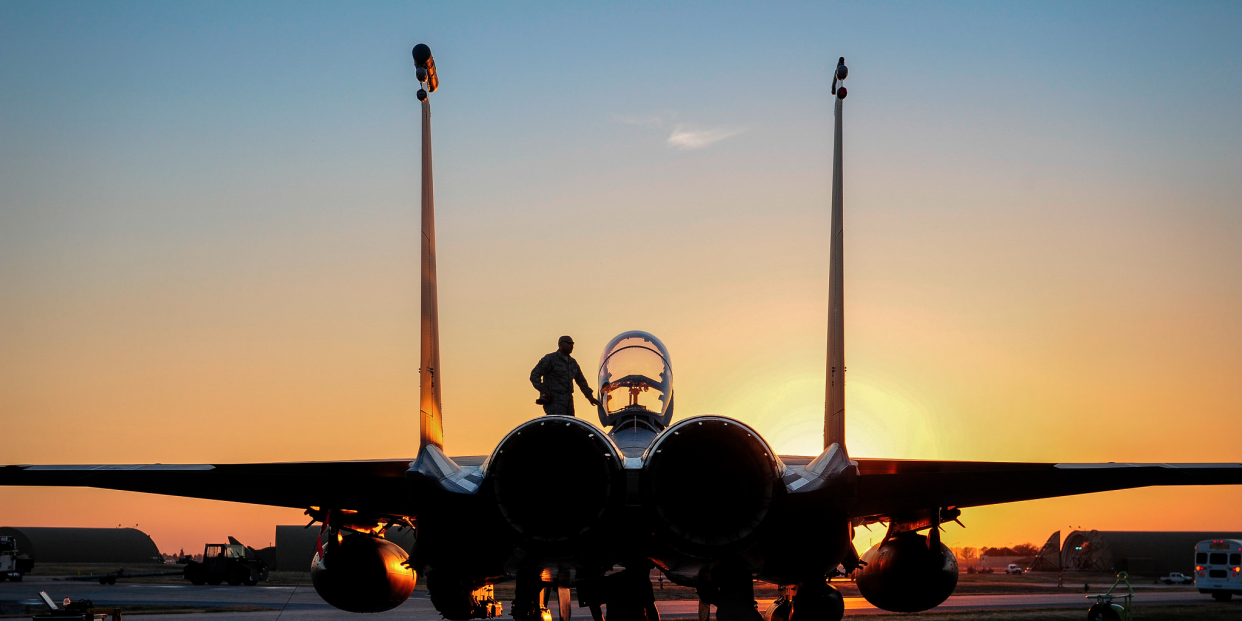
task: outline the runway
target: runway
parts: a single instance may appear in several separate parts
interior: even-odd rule
[[[91,582],[60,581],[47,578],[31,577],[20,583],[0,582],[0,602],[38,604],[38,591],[46,591],[56,602],[68,596],[73,600],[90,599],[96,606],[125,608],[129,606],[182,606],[196,608],[218,608],[230,606],[248,606],[269,608],[263,611],[172,614],[142,614],[143,621],[273,621],[277,619],[292,621],[313,621],[344,618],[351,616],[327,605],[316,593],[309,583],[298,586],[200,586],[169,584],[122,583],[106,586]],[[1082,593],[1032,593],[993,595],[955,595],[935,610],[942,611],[1021,609],[1026,608],[1087,608],[1089,603]],[[405,604],[391,611],[367,616],[368,619],[401,619],[419,621],[440,621],[440,615],[435,611],[425,592],[415,593]],[[1211,598],[1192,590],[1163,590],[1158,592],[1144,591],[1135,595],[1135,606],[1158,604],[1199,604],[1211,602]],[[697,600],[675,600],[656,603],[662,616],[668,618],[694,617],[697,613]],[[860,597],[846,597],[847,617],[885,615],[892,614],[876,609]],[[574,608],[573,619],[590,620],[589,612]],[[760,610],[765,609],[769,601],[760,601]]]

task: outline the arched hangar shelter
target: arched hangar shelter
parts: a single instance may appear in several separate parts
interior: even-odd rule
[[[0,527],[0,535],[16,537],[19,552],[30,555],[37,563],[158,563],[163,561],[157,546],[147,534],[134,528],[67,528],[45,527]]]
[[[1182,531],[1078,531],[1068,534],[1061,549],[1061,561],[1064,571],[1089,571],[1112,572],[1126,571],[1133,575],[1152,576],[1176,572],[1192,575],[1194,568],[1194,552],[1196,543],[1209,539],[1241,539],[1242,533],[1212,531],[1204,532]]]

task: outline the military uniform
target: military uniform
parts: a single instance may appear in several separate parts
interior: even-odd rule
[[[569,355],[557,351],[545,355],[532,370],[530,377],[531,383],[541,394],[545,414],[574,416],[573,391],[573,383],[576,382],[582,391],[589,399],[593,398],[593,393],[577,362]]]

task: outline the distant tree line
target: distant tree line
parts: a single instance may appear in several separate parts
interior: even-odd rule
[[[973,547],[954,547],[952,551],[960,563],[967,566],[974,565],[982,556],[995,557],[1031,557],[1039,554],[1039,548],[1032,544],[1027,543],[1008,547],[985,547],[981,549]]]
[[[1025,543],[1009,547],[984,547],[981,551],[981,555],[994,557],[1001,556],[1016,556],[1020,557],[1029,556],[1036,556],[1039,552],[1040,548],[1031,543]]]

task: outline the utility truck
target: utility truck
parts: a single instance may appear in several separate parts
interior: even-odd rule
[[[17,582],[22,580],[25,573],[31,572],[34,563],[33,559],[21,553],[17,548],[17,541],[15,537],[9,536],[0,536],[0,581],[9,580]]]
[[[231,544],[206,544],[202,562],[190,561],[186,566],[184,572],[186,579],[197,585],[209,584],[218,585],[224,582],[234,586],[242,584],[252,586],[261,580],[267,580],[269,571],[263,560],[248,554],[249,548],[233,540]]]

